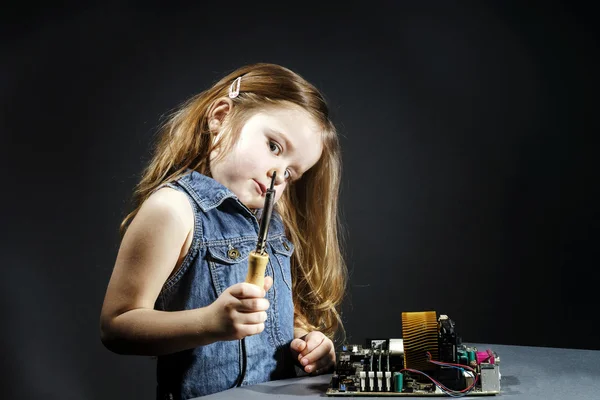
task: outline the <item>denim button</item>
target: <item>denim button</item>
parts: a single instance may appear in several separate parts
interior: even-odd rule
[[[229,250],[228,251],[228,257],[231,259],[235,260],[239,258],[240,257],[240,253],[238,249],[234,248]]]
[[[285,249],[289,251],[289,247],[287,243],[285,242],[283,242],[283,245]]]

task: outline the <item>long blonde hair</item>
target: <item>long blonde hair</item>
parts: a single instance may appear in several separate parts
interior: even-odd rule
[[[308,112],[322,127],[323,152],[318,162],[299,180],[289,185],[276,205],[276,209],[283,219],[287,234],[296,247],[291,260],[296,326],[308,331],[319,330],[331,338],[343,326],[339,312],[346,288],[347,270],[342,254],[340,222],[338,212],[338,202],[341,174],[341,158],[339,142],[336,130],[330,119],[328,107],[323,97],[315,87],[293,71],[275,64],[258,63],[242,67],[227,75],[210,88],[189,99],[170,115],[159,129],[152,159],[144,170],[140,181],[136,186],[133,197],[134,210],[123,219],[120,230],[123,235],[143,203],[158,186],[176,179],[185,174],[188,168],[210,176],[209,156],[215,148],[220,148],[222,155],[235,144],[242,126],[252,113],[269,106],[296,104]],[[213,143],[208,124],[209,110],[217,99],[227,96],[232,82],[242,76],[240,94],[232,100],[233,106],[227,117],[228,125],[220,140]]]

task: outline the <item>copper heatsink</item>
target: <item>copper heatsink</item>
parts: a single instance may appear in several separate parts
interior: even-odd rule
[[[435,365],[427,362],[427,352],[429,352],[434,360],[438,360],[438,324],[435,310],[425,312],[402,312],[402,330],[404,349],[404,364],[405,368],[420,370],[431,370],[435,368]]]

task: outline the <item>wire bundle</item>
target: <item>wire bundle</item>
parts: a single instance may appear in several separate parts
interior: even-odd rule
[[[459,391],[448,388],[444,385],[427,374],[419,370],[408,368],[402,369],[400,372],[408,371],[409,372],[421,374],[429,379],[443,392],[448,395],[452,397],[462,397],[467,395],[474,389],[476,384],[478,380],[478,376],[473,368],[465,365],[435,361],[433,360],[430,352],[427,352],[427,362],[437,365],[450,367],[458,369],[462,372],[465,372],[465,368],[469,372],[473,374],[473,383],[465,389]]]

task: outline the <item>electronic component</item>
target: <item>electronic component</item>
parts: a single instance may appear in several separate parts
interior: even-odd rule
[[[432,311],[428,312],[409,312],[402,313],[402,333],[404,341],[404,360],[406,368],[421,370],[431,370],[435,368],[435,365],[428,363],[425,349],[429,351],[434,359],[438,359],[438,324],[435,312]]]
[[[365,345],[351,344],[343,345],[337,355],[337,363],[326,396],[449,396],[456,397],[478,395],[492,395],[500,393],[499,356],[490,349],[481,351],[476,348],[465,346],[456,331],[454,322],[446,315],[437,316],[435,311],[402,313],[402,339],[367,339]]]

